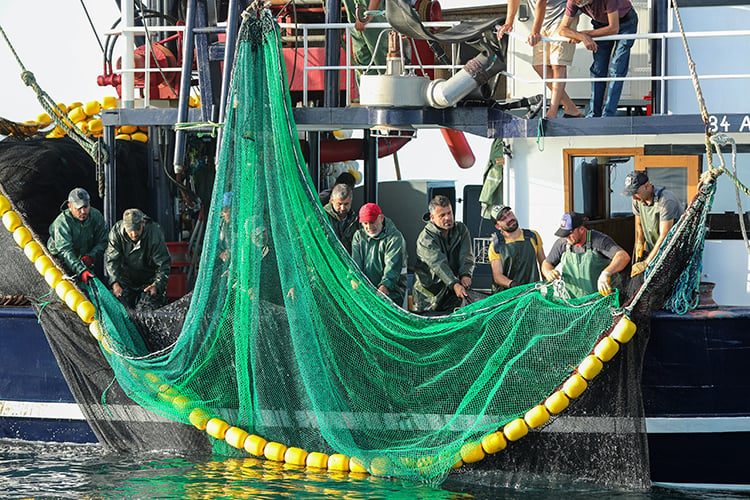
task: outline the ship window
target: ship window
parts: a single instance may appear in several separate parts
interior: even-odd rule
[[[620,148],[618,149],[569,149],[564,151],[565,210],[582,213],[589,221],[589,226],[610,235],[624,248],[629,249],[633,247],[634,231],[634,219],[631,198],[622,195],[625,177],[633,170],[645,170],[649,176],[649,180],[656,186],[664,186],[673,191],[684,206],[696,193],[700,170],[700,156],[669,156],[643,155],[643,148]]]

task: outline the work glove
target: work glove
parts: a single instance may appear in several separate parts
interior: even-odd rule
[[[90,272],[91,271],[85,270],[81,273],[81,278],[85,284],[86,283],[89,281],[87,280],[94,277],[94,275]]]
[[[80,258],[80,261],[84,263],[88,268],[92,268],[94,264],[93,259],[90,255],[85,255]]]
[[[643,241],[639,241],[635,243],[634,255],[636,260],[641,260],[645,251],[645,242]]]
[[[545,279],[549,282],[556,281],[554,280],[560,279],[561,275],[560,274],[556,269],[552,269],[552,270],[545,272],[543,272],[544,276]]]
[[[597,281],[597,285],[598,291],[602,296],[608,296],[611,292],[611,274],[608,272],[603,270],[600,274]]]
[[[632,265],[631,272],[631,278],[636,276],[642,273],[646,270],[647,264],[645,261],[641,261]]]

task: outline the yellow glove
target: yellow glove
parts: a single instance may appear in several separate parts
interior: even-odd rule
[[[643,241],[639,241],[635,243],[634,255],[636,260],[640,260],[642,258],[645,251],[645,242]]]
[[[611,274],[606,271],[602,271],[599,276],[597,283],[598,292],[603,296],[608,296],[611,292]]]
[[[632,265],[631,272],[631,278],[637,276],[637,275],[642,273],[646,270],[647,264],[645,261],[641,261]]]
[[[553,270],[547,271],[548,272],[543,271],[543,275],[545,279],[549,282],[556,281],[554,280],[560,279],[561,275],[560,274],[556,269],[551,269]]]

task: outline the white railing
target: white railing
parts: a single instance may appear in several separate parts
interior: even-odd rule
[[[549,91],[547,83],[563,82],[568,83],[572,82],[647,81],[660,81],[659,109],[654,109],[654,114],[660,115],[665,113],[666,98],[665,94],[666,88],[665,81],[692,80],[691,74],[681,75],[666,75],[667,48],[666,39],[682,39],[682,34],[678,32],[670,32],[668,33],[649,33],[625,35],[614,35],[598,37],[594,40],[612,41],[629,39],[638,40],[660,40],[660,75],[595,78],[577,78],[555,79],[546,77],[547,65],[544,66],[542,79],[538,80],[544,100],[542,116],[546,113],[546,103]],[[734,30],[730,31],[714,31],[686,32],[685,36],[688,40],[692,38],[707,38],[746,37],[750,36],[750,30]],[[750,79],[750,73],[726,74],[707,74],[699,73],[698,80],[705,80]],[[566,41],[569,39],[558,37],[543,37],[541,43]],[[512,32],[508,35],[518,39],[525,39],[521,35]],[[544,49],[545,59],[548,52]],[[525,84],[533,81],[524,80]]]
[[[306,106],[309,101],[310,72],[330,70],[345,71],[345,84],[346,105],[352,105],[353,99],[351,91],[354,81],[354,72],[370,69],[385,69],[385,65],[355,65],[352,60],[351,35],[355,25],[347,23],[337,23],[333,24],[317,23],[304,24],[280,23],[280,27],[293,35],[284,35],[287,40],[292,39],[300,32],[302,55],[302,96],[301,105]],[[508,73],[503,75],[533,86],[538,85],[544,100],[542,116],[546,113],[546,102],[549,91],[546,84],[556,82],[631,81],[661,81],[658,109],[653,109],[653,114],[665,114],[665,103],[666,82],[691,79],[690,74],[678,75],[667,75],[667,40],[681,37],[680,33],[670,32],[598,37],[597,40],[645,39],[663,41],[660,45],[660,66],[658,75],[638,76],[629,76],[618,78],[577,78],[555,79],[546,77],[546,68],[542,78],[522,79]],[[313,65],[309,57],[310,41],[312,31],[320,32],[331,29],[344,31],[343,46],[344,60],[337,66]],[[134,68],[124,63],[122,69],[112,71],[123,75],[123,98],[134,95],[132,89],[125,89],[126,75],[131,76],[136,73],[145,73],[142,107],[149,107],[151,103],[148,83],[150,74],[156,72],[178,72],[181,68],[177,67],[159,68],[150,67],[150,48],[147,44],[145,51],[145,68]],[[423,65],[415,56],[412,63],[405,66],[403,70],[418,74],[427,69],[447,70],[451,75],[463,67],[456,63],[457,47],[453,45],[449,51],[451,63],[447,65]],[[152,37],[154,33],[177,32],[184,31],[184,26],[173,27],[151,26],[146,29],[140,27],[124,27],[110,34],[124,34],[129,37],[137,35],[144,36],[147,30]],[[734,31],[712,31],[690,32],[685,34],[688,39],[701,38],[750,37],[750,30],[736,30]],[[736,73],[708,74],[702,72],[698,75],[700,80],[750,79],[750,73]],[[429,28],[444,28],[454,26],[458,22],[430,22],[423,24]],[[370,22],[365,29],[381,30],[390,28],[390,24]],[[542,43],[566,40],[561,38],[544,37]],[[523,39],[523,35],[510,32],[510,36]],[[387,44],[387,38],[384,34],[379,43]],[[123,57],[123,61],[127,61],[129,57]]]

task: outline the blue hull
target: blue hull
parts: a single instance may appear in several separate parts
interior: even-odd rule
[[[33,441],[43,441],[88,443],[98,441],[82,414],[66,382],[33,310],[26,307],[0,308],[0,437]]]
[[[658,312],[653,317],[651,335],[644,359],[642,384],[644,405],[647,421],[649,452],[653,482],[658,484],[741,489],[750,489],[750,478],[744,453],[750,446],[750,378],[747,373],[750,356],[750,336],[748,332],[750,308],[711,309],[698,309],[683,316]]]

